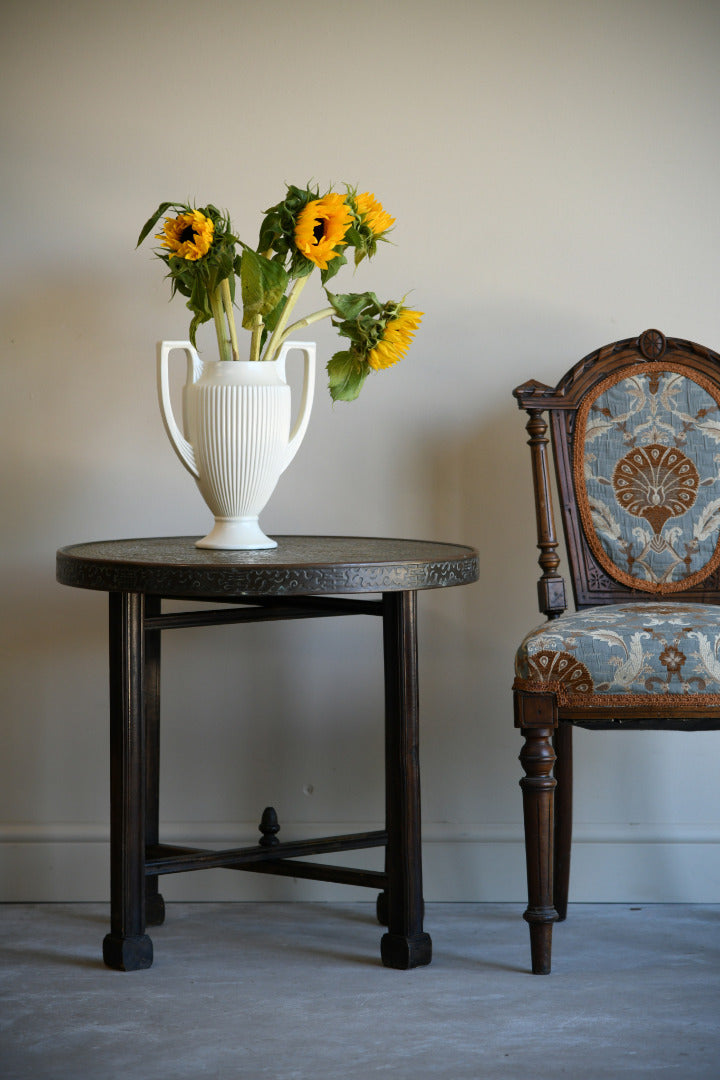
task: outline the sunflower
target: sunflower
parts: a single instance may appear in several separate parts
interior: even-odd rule
[[[166,219],[163,226],[163,232],[156,236],[174,256],[189,261],[197,261],[207,254],[212,245],[214,234],[214,221],[198,210],[190,210],[175,217]]]
[[[295,226],[294,239],[298,249],[304,257],[324,271],[329,263],[341,253],[336,249],[346,245],[345,236],[353,221],[353,216],[344,196],[331,192],[321,198],[310,201],[298,215]]]
[[[355,196],[355,206],[358,214],[361,219],[361,224],[367,227],[375,239],[379,239],[383,235],[391,228],[396,220],[384,210],[380,202],[376,200],[374,194],[366,192]]]
[[[368,364],[375,370],[382,370],[398,362],[408,350],[420,322],[423,313],[400,307],[395,316],[386,323],[380,339],[367,355]]]

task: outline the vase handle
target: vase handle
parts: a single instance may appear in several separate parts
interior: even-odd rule
[[[290,435],[282,471],[284,471],[293,459],[298,450],[307,429],[314,396],[316,360],[316,342],[300,342],[286,341],[283,345],[277,358],[277,366],[283,378],[285,377],[285,364],[288,353],[294,348],[304,353],[304,375],[301,401],[297,420]]]
[[[177,455],[182,463],[195,479],[200,479],[192,446],[183,435],[175,419],[170,396],[168,362],[170,352],[176,349],[184,350],[187,355],[187,384],[197,381],[202,372],[202,362],[192,344],[187,341],[161,341],[157,347],[157,370],[158,394],[161,413],[166,432]]]

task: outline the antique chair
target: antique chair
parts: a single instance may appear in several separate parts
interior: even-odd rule
[[[572,822],[572,728],[710,730],[720,726],[720,354],[651,329],[638,337],[609,344],[576,363],[554,389],[532,380],[513,391],[521,409],[528,411],[541,573],[538,584],[539,608],[549,620],[527,634],[516,654],[514,691],[515,721],[525,739],[520,758],[526,774],[522,780],[529,902],[524,916],[530,927],[533,973],[550,972],[553,922],[566,918]],[[576,612],[567,613],[564,580],[560,574],[547,457],[547,412],[549,419],[560,506]]]

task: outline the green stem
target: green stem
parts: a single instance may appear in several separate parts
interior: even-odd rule
[[[335,314],[335,309],[332,307],[328,307],[307,316],[295,322],[284,331],[278,343],[278,347],[281,347],[283,343],[289,336],[295,332],[305,328],[316,322],[329,317]]]
[[[220,284],[222,300],[228,327],[232,352],[232,358],[235,362],[239,360],[239,349],[231,295],[229,279],[225,278]]]
[[[258,314],[254,317],[252,329],[252,333],[250,351],[250,361],[258,361],[260,358],[260,346],[262,331],[264,326],[262,316]]]
[[[230,344],[225,328],[225,319],[220,286],[209,292],[209,300],[215,326],[220,357],[220,361],[228,361],[232,359]]]
[[[296,279],[289,294],[283,311],[274,330],[267,346],[263,360],[268,361],[272,360],[279,347],[284,334],[288,319],[310,275]]]

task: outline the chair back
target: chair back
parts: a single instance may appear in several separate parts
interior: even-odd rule
[[[539,584],[540,608],[551,618],[565,609],[564,583],[560,573],[546,453],[548,413],[569,568],[577,608],[637,599],[720,601],[720,355],[689,341],[667,338],[658,330],[647,330],[637,338],[618,341],[593,352],[573,366],[554,388],[531,380],[513,391],[520,407],[529,413],[528,429],[532,454],[542,578]]]

